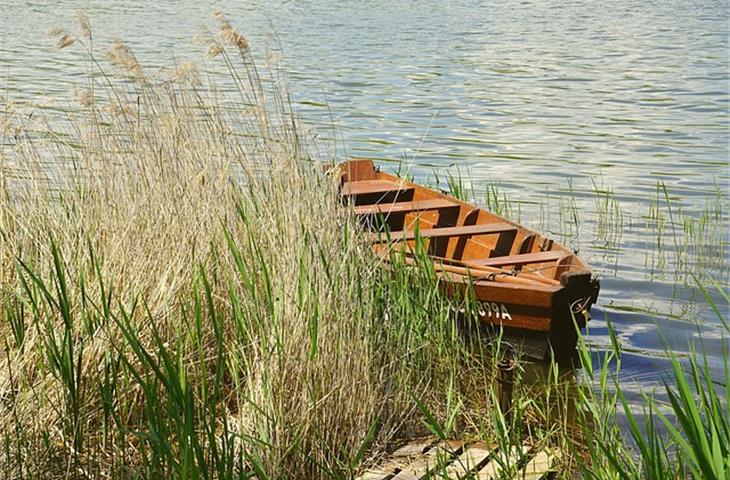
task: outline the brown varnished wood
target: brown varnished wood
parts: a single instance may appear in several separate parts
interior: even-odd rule
[[[530,253],[533,249],[537,235],[534,233],[530,233],[522,239],[519,245],[519,249],[518,249],[517,253],[521,254]]]
[[[431,228],[418,231],[412,231],[390,232],[390,239],[385,233],[374,233],[370,235],[373,242],[384,242],[389,240],[394,242],[408,240],[413,240],[419,236],[425,239],[438,238],[444,237],[453,238],[463,236],[469,236],[497,234],[515,230],[514,226],[503,223],[496,223],[492,224],[464,226],[453,227]]]
[[[372,180],[377,178],[378,174],[372,161],[368,159],[353,159],[342,165],[341,171],[342,173],[342,180],[345,182],[349,182],[367,180]]]
[[[473,282],[484,279],[488,279],[493,282],[514,284],[526,286],[534,284],[534,281],[527,278],[519,277],[511,275],[507,272],[496,268],[488,270],[471,269],[467,267],[444,263],[434,263],[434,268],[437,273],[447,273],[457,275],[464,277],[463,281],[469,281]],[[418,263],[411,257],[404,257],[404,262],[409,265],[415,265]]]
[[[358,215],[391,214],[399,214],[417,212],[431,210],[439,210],[447,208],[458,209],[460,206],[451,201],[442,199],[431,199],[427,200],[400,202],[389,204],[385,204],[381,203],[372,205],[365,205],[354,207],[354,213]]]
[[[463,258],[464,252],[468,241],[468,237],[460,237],[457,241],[454,250],[452,254],[452,258],[456,260],[460,260]],[[475,225],[477,222],[479,214],[479,208],[473,207],[463,218],[462,225],[466,226]]]
[[[513,271],[497,267],[469,265],[465,262],[449,258],[436,256],[432,256],[434,268],[440,268],[445,271],[449,271],[470,277],[473,281],[483,279],[494,279],[494,281],[504,281],[506,276],[510,279],[509,283],[533,284],[538,283],[549,285],[561,285],[560,281],[537,274],[520,272],[519,276],[514,275]],[[385,259],[390,251],[398,251],[398,253],[409,257],[416,256],[413,250],[409,244],[404,248],[398,248],[396,245],[392,244],[376,249]],[[444,267],[455,267],[449,269]]]
[[[385,180],[371,179],[372,180],[367,180],[348,182],[343,185],[340,194],[343,196],[361,195],[370,194],[382,194],[398,192],[412,188],[400,183]]]
[[[548,334],[551,343],[562,343],[569,349],[574,348],[576,340],[570,305],[591,305],[597,298],[599,286],[585,262],[564,246],[540,234],[488,211],[447,195],[379,171],[370,160],[355,160],[341,165],[340,175],[341,195],[345,203],[354,204],[354,211],[371,231],[367,235],[373,249],[388,259],[392,250],[404,250],[398,258],[409,258],[419,237],[423,239],[443,288],[452,295],[463,296],[467,291],[472,292],[476,301],[480,319],[487,323]]]
[[[472,260],[465,262],[467,265],[482,266],[520,266],[530,264],[552,262],[559,260],[569,255],[561,251],[548,251],[546,252],[540,252],[514,255],[494,257],[486,259]]]
[[[552,275],[552,277],[557,279],[560,278],[563,273],[568,273],[571,269],[572,263],[576,255],[566,255],[559,259],[555,267],[555,271]]]

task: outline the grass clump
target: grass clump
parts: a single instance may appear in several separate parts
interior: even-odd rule
[[[610,322],[608,324],[611,346],[599,358],[601,365],[594,369],[593,353],[582,343],[578,345],[581,359],[591,381],[587,388],[580,388],[579,423],[585,427],[584,447],[581,454],[575,455],[583,477],[593,479],[645,479],[690,478],[723,479],[730,475],[730,417],[728,413],[728,399],[730,395],[730,357],[727,349],[723,350],[721,361],[722,377],[713,376],[707,356],[696,352],[693,348],[689,356],[681,357],[667,348],[666,353],[670,368],[663,380],[663,390],[666,400],[661,399],[660,392],[642,393],[643,402],[638,407],[628,401],[627,396],[618,379],[621,366],[621,344]],[[694,276],[695,282],[718,319],[723,336],[730,334],[726,317],[717,302],[709,293],[710,287]],[[718,288],[724,308],[730,301],[725,291]],[[625,419],[626,429],[620,428],[617,422],[619,414]]]
[[[339,207],[333,178],[321,172],[315,148],[302,133],[286,92],[286,79],[276,67],[260,69],[247,40],[219,13],[217,32],[201,34],[209,58],[224,64],[234,97],[220,95],[214,82],[203,84],[195,66],[180,64],[168,78],[151,75],[120,40],[113,43],[104,61],[96,54],[90,23],[82,16],[78,32],[58,31],[60,48],[82,48],[89,60],[88,83],[75,89],[81,107],[62,118],[14,116],[6,110],[0,159],[0,279],[4,349],[0,365],[0,471],[5,478],[334,478],[351,476],[368,457],[376,457],[393,438],[420,429],[414,397],[439,418],[456,403],[444,400],[443,391],[459,395],[468,380],[459,380],[462,367],[475,368],[486,357],[466,351],[458,340],[451,312],[428,275],[414,277],[412,270],[377,268],[346,210]],[[484,411],[489,406],[465,396],[466,402]],[[460,422],[467,411],[458,408]]]
[[[666,441],[652,422],[642,431],[620,393],[610,394],[609,360],[600,371],[598,393],[572,384],[551,365],[545,386],[527,387],[518,377],[512,411],[508,417],[494,407],[493,371],[503,352],[500,343],[487,348],[477,328],[460,337],[451,303],[440,295],[429,261],[417,270],[394,263],[391,269],[381,269],[359,238],[356,222],[340,207],[333,178],[323,173],[316,146],[303,134],[289,99],[284,74],[274,66],[261,69],[247,39],[217,13],[218,31],[201,34],[208,60],[221,63],[234,96],[222,96],[214,80],[203,81],[195,65],[178,65],[166,79],[149,73],[122,41],[114,42],[103,61],[96,53],[90,21],[80,15],[78,32],[56,30],[59,48],[81,48],[89,59],[88,83],[74,90],[81,107],[61,119],[3,113],[0,158],[0,335],[4,339],[0,367],[0,470],[4,478],[346,478],[378,460],[389,445],[401,438],[429,432],[443,439],[477,437],[495,442],[508,457],[514,445],[575,447],[577,453],[563,463],[596,478],[660,478],[660,474],[722,475],[727,472],[727,396],[712,388],[707,371],[695,363],[685,378],[679,360],[672,359],[677,385],[667,387],[679,423],[658,416],[670,435]],[[643,456],[639,463],[613,427],[617,404],[623,404]],[[491,187],[486,202],[503,215],[511,214],[508,200]],[[564,206],[566,224],[579,225],[574,201]],[[468,195],[460,177],[447,179],[451,189],[461,197]],[[569,422],[574,402],[585,415]],[[590,353],[582,350],[584,363],[592,373]],[[667,455],[674,446],[680,463]],[[617,342],[611,359],[621,358]]]

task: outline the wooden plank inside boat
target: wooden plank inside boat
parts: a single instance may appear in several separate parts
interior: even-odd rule
[[[478,235],[484,235],[497,234],[517,230],[514,226],[502,223],[466,226],[433,228],[416,231],[412,230],[406,231],[388,233],[384,232],[379,232],[371,234],[371,238],[373,242],[397,241],[407,241],[414,240],[419,236],[423,238],[466,237],[470,237]]]
[[[350,182],[344,184],[340,193],[343,196],[361,195],[370,194],[381,194],[405,191],[410,188],[400,182],[396,182],[384,180],[362,180],[364,181]]]
[[[356,215],[392,214],[412,213],[421,211],[436,210],[447,208],[458,208],[460,206],[448,200],[438,199],[402,202],[387,204],[380,203],[372,205],[364,205],[353,208]]]
[[[472,266],[501,266],[526,265],[528,264],[553,262],[561,259],[570,254],[560,251],[543,251],[545,252],[528,253],[506,256],[495,257],[484,259],[470,260],[465,264]]]

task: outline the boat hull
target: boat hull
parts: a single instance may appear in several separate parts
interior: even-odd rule
[[[570,355],[575,348],[578,336],[576,328],[582,329],[590,319],[590,309],[597,299],[600,286],[598,279],[590,274],[566,276],[566,284],[553,287],[537,288],[526,288],[518,285],[500,284],[493,282],[470,282],[455,277],[443,277],[439,279],[443,290],[448,294],[457,298],[459,312],[477,318],[482,322],[498,328],[504,328],[514,335],[520,332],[528,333],[534,337],[543,337],[548,339],[556,356]]]
[[[340,192],[343,202],[351,207],[366,229],[374,250],[385,259],[404,258],[412,265],[416,264],[415,257],[424,253],[429,256],[445,292],[456,297],[459,310],[485,324],[548,339],[556,356],[571,355],[575,348],[578,336],[577,328],[583,328],[590,317],[591,306],[596,302],[600,287],[599,282],[585,262],[569,249],[540,234],[485,210],[450,196],[381,172],[368,160],[354,160],[340,165]],[[403,255],[391,255],[395,249]]]

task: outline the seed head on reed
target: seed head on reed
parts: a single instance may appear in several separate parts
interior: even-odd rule
[[[68,34],[64,34],[58,41],[56,45],[57,49],[63,49],[75,43],[76,39],[77,38],[72,35]]]
[[[210,59],[214,58],[221,54],[224,50],[221,44],[217,42],[212,42],[209,46],[205,54],[205,58]]]
[[[171,82],[187,82],[191,86],[199,86],[201,83],[199,76],[199,72],[196,64],[192,62],[184,62],[172,71],[169,78]]]
[[[82,107],[86,108],[90,108],[93,104],[93,97],[91,91],[88,89],[75,86],[72,89],[72,95]]]
[[[104,107],[104,111],[114,116],[123,118],[133,116],[135,112],[135,106],[131,104],[123,104],[117,101],[110,100],[108,104]]]
[[[145,79],[144,71],[134,55],[121,40],[117,39],[113,41],[111,49],[107,53],[107,58],[113,65],[126,71],[141,80]]]
[[[214,14],[214,18],[219,22],[219,36],[221,40],[234,46],[242,50],[246,50],[249,48],[247,39],[234,28],[222,12],[216,11]]]
[[[215,41],[215,39],[209,29],[203,26],[198,31],[194,36],[193,39],[194,42],[199,45],[207,45]]]
[[[244,50],[248,49],[248,43],[245,37],[234,29],[230,28],[221,30],[221,38],[226,41],[240,49]]]
[[[81,35],[87,38],[91,38],[91,25],[88,17],[82,12],[80,11],[76,13],[76,18],[79,29]]]
[[[67,32],[66,31],[65,29],[61,27],[52,27],[47,31],[47,35],[50,37],[56,37]]]

